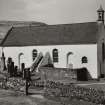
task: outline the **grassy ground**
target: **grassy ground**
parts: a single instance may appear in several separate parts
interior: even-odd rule
[[[71,100],[66,100],[66,102],[63,98],[62,100],[64,101],[55,101],[52,99],[43,97],[42,92],[43,94],[43,88],[40,89],[38,88],[35,89],[33,88],[29,90],[30,94],[29,96],[26,96],[16,92],[10,90],[6,90],[0,89],[0,105],[96,105],[96,104],[80,100],[73,99]],[[90,87],[92,88],[101,89],[105,91],[105,83],[104,85],[105,80],[100,80],[102,81],[93,81],[81,82],[79,81],[75,84],[85,84],[87,85],[82,85],[80,86],[84,86],[88,88],[89,87],[90,89]],[[65,101],[66,104],[62,103]],[[98,83],[102,83],[103,84],[98,84]],[[91,84],[94,83],[96,84]]]
[[[88,88],[92,88],[101,90],[105,91],[105,79],[101,79],[100,81],[95,80],[87,81],[78,81],[76,84],[80,86],[82,86]]]
[[[90,84],[88,85],[79,85],[87,88],[92,88],[105,91],[105,84]]]
[[[16,93],[16,92],[8,90],[0,90],[0,105],[60,105],[56,102],[52,101],[50,101],[44,98],[39,95],[39,98],[37,94],[36,97],[30,96],[24,96]]]
[[[84,101],[74,100],[76,99],[71,100],[67,100],[66,103],[67,104],[63,104],[65,103],[59,101],[55,101],[51,99],[47,98],[45,98],[41,95],[37,93],[38,94],[33,94],[28,96],[20,95],[22,94],[17,94],[16,92],[8,90],[0,90],[0,105],[96,105],[96,104],[91,103]]]

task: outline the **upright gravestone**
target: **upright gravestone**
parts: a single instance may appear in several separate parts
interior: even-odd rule
[[[21,69],[22,73],[25,68],[25,64],[23,62],[21,65]]]
[[[10,75],[13,77],[14,75],[14,71],[15,73],[14,68],[14,62],[12,62],[11,65]]]
[[[25,70],[25,74],[26,86],[26,95],[28,95],[29,82],[31,80],[30,69],[28,68],[26,69]]]
[[[17,75],[17,71],[18,67],[16,65],[14,68],[14,74],[15,78]]]
[[[11,75],[11,68],[12,62],[12,58],[9,57],[8,59],[7,66],[8,73]]]
[[[23,62],[21,65],[22,74],[22,78],[25,79],[25,75],[24,77],[25,73],[25,64]]]
[[[5,58],[4,53],[3,51],[2,53],[2,57],[0,58],[1,60],[1,72],[5,70],[6,70]]]

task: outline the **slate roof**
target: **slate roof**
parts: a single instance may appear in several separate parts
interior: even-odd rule
[[[13,27],[8,33],[6,37],[4,39],[1,44],[1,46],[27,46],[44,45],[61,45],[78,44],[93,44],[97,43],[98,27],[98,26],[97,22],[86,22],[88,23],[83,23],[67,24],[53,25],[39,26],[41,27],[31,26],[17,27]]]
[[[7,34],[8,32],[11,28],[11,26],[8,26],[0,25],[0,44],[4,38]]]

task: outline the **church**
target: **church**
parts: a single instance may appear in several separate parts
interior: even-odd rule
[[[31,66],[33,62],[37,57],[40,52],[44,55],[45,55],[48,51],[51,56],[54,66],[54,67],[59,68],[71,68],[75,69],[77,68],[86,67],[92,78],[96,78],[103,77],[105,76],[105,35],[104,16],[104,11],[102,7],[101,7],[97,10],[98,16],[98,20],[94,22],[77,23],[71,24],[65,24],[49,25],[45,24],[40,26],[28,25],[30,26],[12,26],[8,31],[4,38],[2,40],[0,45],[1,47],[1,52],[3,52],[7,62],[8,57],[11,57],[16,65],[17,64],[19,68],[21,63],[25,63],[26,67],[30,67]]]

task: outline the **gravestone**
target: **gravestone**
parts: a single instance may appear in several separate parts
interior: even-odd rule
[[[17,71],[18,67],[16,65],[14,68],[14,74],[15,78],[17,75]]]
[[[21,65],[22,74],[22,78],[25,79],[25,64],[23,62]]]
[[[13,78],[14,74],[14,62],[12,62],[11,65],[10,76],[12,76]]]
[[[6,70],[5,58],[4,53],[5,52],[2,52],[2,57],[0,58],[1,62],[0,61],[1,65],[0,63],[1,68],[0,66],[1,69],[1,72],[5,70]]]
[[[11,70],[12,61],[12,58],[9,57],[7,63],[7,68],[9,74]]]

